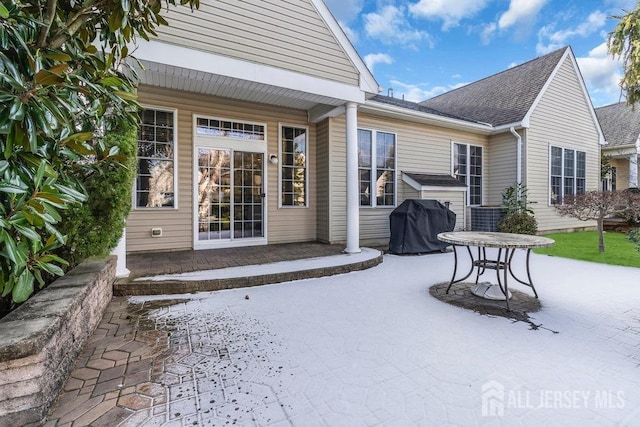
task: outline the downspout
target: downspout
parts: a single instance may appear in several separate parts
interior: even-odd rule
[[[515,136],[517,140],[516,169],[516,181],[519,187],[522,183],[522,139],[520,135],[516,132],[513,126],[508,130]]]

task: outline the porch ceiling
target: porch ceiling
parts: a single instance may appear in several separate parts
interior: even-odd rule
[[[601,147],[601,150],[607,155],[611,156],[611,158],[616,159],[627,158],[631,155],[638,154],[639,150],[635,145],[606,145]]]
[[[343,105],[345,101],[339,99],[271,85],[201,71],[182,67],[142,60],[145,70],[138,70],[139,83],[152,86],[210,95],[246,101],[304,110],[309,110],[318,106],[336,106]]]

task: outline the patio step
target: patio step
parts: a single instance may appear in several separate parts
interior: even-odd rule
[[[190,293],[222,290],[227,289],[248,287],[306,279],[317,278],[363,270],[377,266],[383,261],[383,253],[377,249],[362,248],[362,252],[355,254],[344,254],[252,265],[204,270],[173,274],[153,275],[144,277],[120,279],[114,284],[114,295],[121,296],[129,296]]]

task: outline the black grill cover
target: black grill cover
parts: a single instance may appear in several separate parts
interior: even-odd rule
[[[401,254],[410,254],[440,251],[450,245],[437,239],[437,234],[442,232],[453,231],[455,226],[456,214],[441,203],[436,200],[423,200],[407,199],[390,214],[390,230],[391,234],[389,247],[390,253]]]

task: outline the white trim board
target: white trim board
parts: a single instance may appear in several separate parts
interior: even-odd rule
[[[149,41],[140,40],[134,54],[137,59],[183,68],[187,67],[193,70],[210,73],[215,69],[215,74],[257,83],[333,98],[349,102],[363,103],[365,99],[365,93],[358,87],[343,83],[332,81],[260,64],[250,62],[153,40]]]

